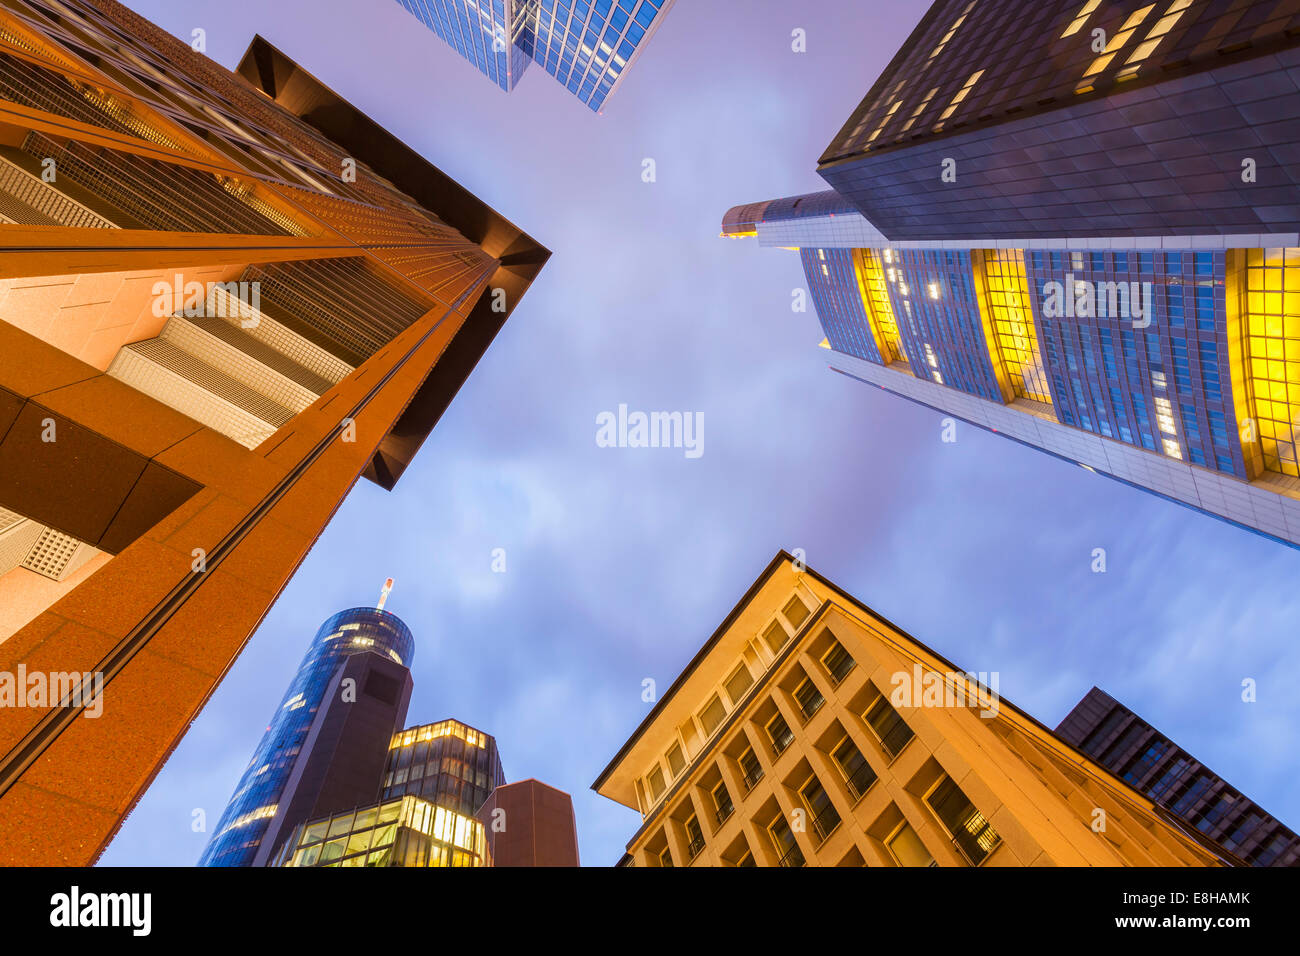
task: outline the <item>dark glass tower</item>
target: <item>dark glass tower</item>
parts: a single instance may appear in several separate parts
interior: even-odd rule
[[[335,614],[321,626],[226,808],[201,859],[201,866],[248,866],[264,862],[275,846],[263,846],[264,838],[286,832],[312,812],[329,812],[375,800],[377,775],[356,771],[356,760],[372,752],[381,767],[384,744],[403,723],[412,685],[408,669],[414,653],[414,635],[396,615],[374,607],[357,607]]]
[[[819,174],[892,241],[972,240],[1083,237],[1237,236],[1295,232],[1300,215],[1300,173],[1294,161],[1300,105],[1294,68],[1300,63],[1300,10],[1281,0],[937,0],[821,156]]]
[[[1300,866],[1300,837],[1114,698],[1094,686],[1056,728],[1056,733],[1186,822],[1254,866]]]

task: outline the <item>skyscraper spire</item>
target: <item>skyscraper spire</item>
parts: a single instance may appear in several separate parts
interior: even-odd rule
[[[376,606],[377,609],[382,610],[393,585],[393,580],[390,576],[386,580],[381,592],[379,600]]]

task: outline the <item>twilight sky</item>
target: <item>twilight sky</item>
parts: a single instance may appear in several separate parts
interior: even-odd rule
[[[1300,827],[1300,789],[1294,786],[1300,679],[1300,553],[977,429],[960,425],[956,444],[941,443],[939,415],[828,371],[814,313],[791,313],[791,290],[804,285],[796,254],[718,238],[720,216],[732,204],[821,189],[815,160],[927,8],[924,1],[769,0],[678,2],[599,117],[535,66],[511,95],[502,92],[391,0],[126,0],[132,8],[184,39],[203,26],[211,58],[233,68],[256,31],[554,252],[552,258],[393,493],[361,481],[102,859],[105,865],[193,865],[209,836],[190,831],[195,807],[215,823],[318,625],[338,609],[374,603],[386,575],[397,579],[388,605],[417,635],[410,725],[453,716],[496,736],[509,780],[535,777],[573,794],[584,864],[616,863],[640,816],[589,791],[590,784],[651,706],[640,699],[644,677],[666,689],[779,548],[804,548],[809,565],[965,669],[1000,672],[1000,693],[1052,727],[1094,683],[1107,690],[1293,828]],[[690,460],[680,449],[597,448],[596,416],[619,407],[703,414],[703,455]],[[1258,681],[1258,702],[1240,702],[1241,680]],[[1091,573],[1091,551],[1106,548],[1108,572]],[[793,28],[807,30],[807,53],[790,51]],[[492,549],[506,549],[507,573],[492,573]],[[655,159],[657,182],[641,182],[642,159]]]

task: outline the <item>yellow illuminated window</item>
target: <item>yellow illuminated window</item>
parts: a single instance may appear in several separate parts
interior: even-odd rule
[[[1173,0],[1163,16],[1159,19],[1126,62],[1126,67],[1118,74],[1117,79],[1126,79],[1136,74],[1142,62],[1151,54],[1182,16],[1184,11],[1191,5],[1192,0]]]
[[[1101,0],[1088,0],[1080,10],[1076,17],[1061,35],[1060,39],[1073,35],[1079,31],[1093,11],[1099,6]]]
[[[1084,80],[1102,72],[1110,63],[1118,51],[1122,49],[1135,32],[1137,28],[1156,5],[1150,4],[1135,11],[1128,18],[1121,27],[1120,31],[1111,38],[1100,55],[1095,58],[1083,75]]]
[[[984,250],[985,278],[992,324],[997,352],[1016,396],[1046,403],[1051,403],[1050,391],[1041,358],[1033,321],[1022,250]]]
[[[931,89],[915,110],[901,129],[900,132],[907,132],[915,122],[917,118],[926,108],[938,90],[937,87]]]
[[[964,21],[970,10],[975,4],[975,0],[971,0],[961,15],[957,18],[927,59],[931,60],[940,54],[946,45]]]
[[[1244,308],[1246,377],[1266,470],[1300,478],[1297,447],[1300,442],[1300,248],[1274,249],[1248,249]]]
[[[861,250],[861,263],[864,292],[864,302],[868,316],[879,338],[884,344],[885,352],[882,356],[886,364],[896,361],[908,361],[892,307],[881,261],[874,250]],[[892,261],[891,250],[885,250],[886,261]]]
[[[982,69],[972,74],[954,97],[940,117],[940,122],[933,128],[937,131],[942,128],[943,122],[947,120],[971,91],[984,72]]]
[[[892,117],[901,104],[901,99],[895,99],[881,120],[879,124],[865,143],[863,147],[870,146],[882,131],[884,127]]]

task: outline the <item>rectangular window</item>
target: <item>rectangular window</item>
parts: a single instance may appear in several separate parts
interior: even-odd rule
[[[873,703],[864,716],[865,721],[878,739],[883,749],[891,759],[897,756],[914,735],[911,729],[882,694]]]
[[[711,736],[721,724],[726,716],[726,710],[719,697],[715,693],[699,716],[706,737]]]
[[[652,800],[657,800],[662,794],[665,788],[665,781],[663,772],[660,767],[656,767],[647,777],[647,781],[649,785]]]
[[[785,606],[783,610],[784,615],[791,625],[794,630],[797,630],[809,615],[809,610],[802,600],[795,594]]]
[[[837,641],[833,641],[832,646],[822,659],[823,664],[835,685],[839,685],[855,665],[855,661],[843,646]]]
[[[926,867],[937,866],[937,864],[913,829],[907,823],[903,823],[886,841],[887,848],[900,867]]]
[[[785,629],[779,621],[773,621],[771,625],[766,629],[763,635],[764,639],[774,655],[779,653],[789,639],[789,636]]]
[[[817,778],[813,776],[801,787],[800,794],[808,811],[814,829],[820,840],[824,841],[839,824],[841,819],[829,796]]]
[[[688,859],[692,860],[704,849],[704,836],[697,817],[693,813],[687,820],[684,825],[688,846]]]
[[[665,847],[659,854],[660,867],[673,867],[674,864],[669,847]]]
[[[779,714],[767,724],[766,731],[771,741],[774,752],[779,756],[789,745],[793,740],[793,734],[783,716]]]
[[[821,707],[824,703],[824,697],[810,678],[805,678],[795,690],[794,695],[805,721],[811,718]]]
[[[847,735],[834,750],[832,756],[845,778],[848,788],[856,801],[876,782],[877,776],[863,755]]]
[[[805,866],[805,860],[788,823],[782,815],[769,826],[769,833],[778,856],[779,866],[796,868]]]
[[[666,756],[673,778],[676,779],[684,770],[686,765],[680,745],[674,745],[668,752]]]
[[[734,810],[734,806],[728,790],[725,783],[720,783],[711,791],[715,807],[715,820],[719,826],[728,819]]]
[[[738,761],[745,784],[751,791],[764,774],[763,769],[752,748],[748,748],[740,757]]]
[[[973,866],[979,865],[999,843],[1000,839],[996,832],[974,805],[946,774],[927,797],[926,801],[969,863]]]
[[[733,672],[724,685],[733,707],[735,707],[743,697],[745,693],[753,684],[753,679],[743,661]]]

